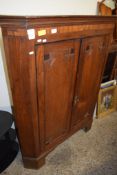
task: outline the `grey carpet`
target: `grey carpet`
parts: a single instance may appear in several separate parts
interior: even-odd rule
[[[46,163],[43,167],[38,170],[31,170],[23,168],[22,162],[21,159],[21,155],[19,154],[12,164],[1,174],[4,175],[117,175],[117,113],[114,113],[102,119],[94,119],[94,121],[91,130],[87,133],[86,133],[82,130],[78,132],[71,137],[63,143],[59,145],[56,149],[49,154],[46,159]]]

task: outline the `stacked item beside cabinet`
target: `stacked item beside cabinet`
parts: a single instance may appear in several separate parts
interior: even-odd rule
[[[105,67],[104,73],[102,78],[102,82],[98,97],[97,114],[97,118],[105,116],[111,112],[113,112],[117,110],[117,38],[117,32],[114,33],[113,42],[110,48],[110,52],[109,52],[107,61]],[[116,28],[115,31],[117,31]]]
[[[117,95],[117,85],[116,80],[111,80],[113,81],[109,81],[105,83],[102,83],[101,86],[99,93],[98,100],[97,116],[97,118],[101,118],[102,117],[107,116],[107,114],[111,113],[116,111],[117,107],[116,109]]]

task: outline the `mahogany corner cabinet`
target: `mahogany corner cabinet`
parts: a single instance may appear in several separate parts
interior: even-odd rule
[[[45,163],[45,158],[50,151],[51,151],[59,144],[74,133],[83,128],[87,131],[91,128],[93,118],[93,114],[102,77],[110,46],[113,41],[113,39],[116,23],[116,16],[111,17],[95,16],[62,16],[40,17],[6,16],[0,16],[0,24],[2,31],[5,52],[11,88],[14,108],[14,115],[23,161],[25,167],[37,169]]]

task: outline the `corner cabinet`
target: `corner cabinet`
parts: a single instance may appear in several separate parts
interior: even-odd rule
[[[11,86],[14,108],[14,116],[20,145],[21,149],[24,166],[30,168],[38,168],[44,164],[46,155],[60,143],[77,131],[82,128],[88,131],[91,127],[93,118],[93,114],[101,81],[107,58],[109,48],[113,39],[113,35],[115,27],[116,17],[83,16],[41,17],[24,17],[0,16],[0,24],[2,28],[5,52]]]

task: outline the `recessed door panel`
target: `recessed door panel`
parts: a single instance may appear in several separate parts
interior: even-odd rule
[[[69,41],[65,41],[53,43],[50,43],[38,46],[37,53],[37,81],[39,100],[38,98],[39,106],[39,114],[40,126],[43,126],[43,128],[40,128],[40,131],[42,146],[44,149],[44,144],[48,149],[48,147],[53,145],[57,143],[68,131],[69,130],[70,122],[71,111],[73,99],[74,89],[74,85],[76,77],[76,72],[77,68],[78,58],[80,42],[78,41],[71,40]]]
[[[95,37],[83,39],[82,42],[80,56],[79,62],[77,75],[77,79],[75,93],[73,109],[72,118],[72,126],[76,125],[85,118],[87,117],[91,117],[93,112],[97,97],[99,88],[101,81],[102,73],[104,69],[105,61],[107,56],[107,52],[109,37],[107,36],[98,36],[100,37]]]

